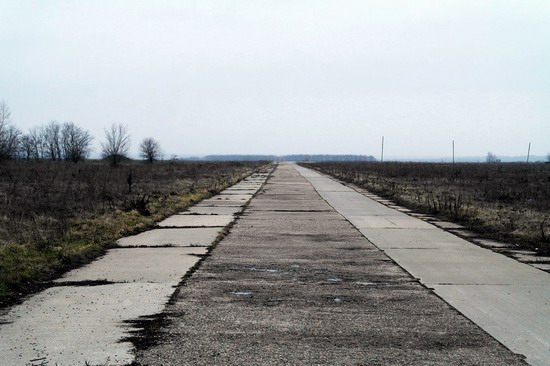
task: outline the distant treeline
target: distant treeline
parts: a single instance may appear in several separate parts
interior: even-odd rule
[[[373,156],[361,155],[349,155],[313,154],[314,155],[306,154],[294,154],[292,155],[284,155],[280,156],[274,155],[210,155],[203,157],[194,157],[183,159],[186,160],[194,160],[217,161],[310,161],[314,162],[327,161],[377,161]]]
[[[5,102],[0,101],[0,161],[7,160],[44,160],[77,162],[88,159],[92,152],[91,145],[94,138],[88,131],[71,122],[63,122],[51,121],[47,124],[34,127],[25,133],[12,123],[10,110]],[[109,129],[105,129],[105,141],[101,143],[101,157],[107,160],[114,166],[118,166],[121,161],[128,160],[128,154],[131,144],[131,139],[127,126],[119,124],[113,124]],[[150,163],[162,158],[160,143],[151,137],[145,137],[139,145],[139,152],[141,157]]]

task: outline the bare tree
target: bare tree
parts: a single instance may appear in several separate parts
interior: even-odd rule
[[[11,159],[16,158],[19,148],[19,139],[21,135],[21,131],[11,124],[11,112],[8,106],[4,101],[0,101],[0,160]]]
[[[8,106],[4,101],[0,101],[0,131],[2,131],[11,121],[11,112]]]
[[[31,138],[29,134],[25,134],[20,137],[20,142],[19,146],[20,156],[22,159],[31,160],[33,157],[34,148],[34,144],[32,143]]]
[[[89,132],[79,127],[72,122],[66,122],[62,125],[61,134],[61,147],[64,159],[69,160],[75,163],[85,159],[89,156],[91,143],[93,139]]]
[[[2,131],[0,138],[0,160],[11,159],[16,159],[19,149],[19,140],[21,135],[21,131],[13,125],[10,125]]]
[[[34,127],[30,129],[27,135],[28,137],[29,143],[33,145],[32,150],[32,159],[43,159],[47,156],[46,152],[45,139],[45,129],[42,125],[38,127]]]
[[[108,159],[113,166],[118,166],[123,158],[125,158],[131,145],[131,141],[127,126],[119,124],[112,124],[110,129],[105,129],[105,137],[106,141],[102,144],[102,156]]]
[[[21,158],[28,160],[34,159],[35,160],[46,158],[47,156],[45,149],[44,139],[45,135],[45,128],[41,126],[42,127],[34,127],[30,129],[28,133],[21,136],[19,146],[20,154],[19,154]]]
[[[149,137],[144,139],[140,144],[139,147],[141,157],[142,157],[150,163],[152,163],[160,158],[161,154],[160,144],[154,139]]]
[[[43,140],[45,152],[45,158],[53,160],[62,160],[62,150],[61,143],[62,139],[61,132],[62,126],[59,122],[55,121],[51,121],[48,125],[46,125],[43,131]]]

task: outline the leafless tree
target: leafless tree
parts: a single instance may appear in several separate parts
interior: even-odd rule
[[[75,163],[85,159],[89,156],[91,143],[93,139],[89,132],[79,127],[72,122],[66,122],[62,125],[61,134],[61,146],[64,160],[69,160]]]
[[[29,137],[29,141],[33,146],[33,159],[42,159],[46,158],[45,133],[45,129],[42,125],[38,127],[34,127],[30,129],[27,135]]]
[[[46,125],[43,132],[43,140],[45,152],[45,158],[52,160],[62,160],[62,138],[61,134],[62,126],[58,121],[52,121]]]
[[[0,131],[2,131],[4,127],[6,127],[11,121],[11,112],[8,106],[4,101],[0,101]]]
[[[18,152],[19,146],[19,140],[21,133],[21,131],[11,124],[11,113],[9,108],[4,101],[0,101],[0,160],[11,159],[16,158]]]
[[[1,132],[0,141],[0,160],[9,159],[16,159],[19,148],[19,140],[21,135],[21,131],[13,125],[9,125]]]
[[[45,131],[44,127],[35,127],[30,129],[28,133],[21,136],[20,141],[19,147],[20,153],[20,157],[27,160],[36,160],[46,158],[46,154],[44,142]]]
[[[150,163],[152,163],[160,158],[161,154],[160,143],[154,139],[149,137],[144,139],[140,144],[139,147],[141,157],[142,157]]]
[[[33,158],[34,146],[32,143],[31,138],[28,134],[25,134],[20,137],[19,149],[20,153],[20,157],[23,159],[30,160]]]
[[[108,159],[113,166],[118,166],[123,158],[126,157],[131,144],[131,141],[127,126],[119,124],[112,124],[110,129],[105,129],[105,137],[106,141],[102,144],[102,156]]]

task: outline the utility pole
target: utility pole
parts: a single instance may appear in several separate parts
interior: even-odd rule
[[[382,136],[381,151],[381,160],[379,161],[383,162],[384,154],[384,136]]]
[[[528,149],[527,158],[526,162],[529,163],[530,151],[531,146],[531,142],[529,142]]]
[[[452,140],[452,162],[454,165],[455,161],[455,142],[456,141]]]

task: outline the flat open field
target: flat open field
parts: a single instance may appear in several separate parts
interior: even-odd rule
[[[422,163],[356,163],[310,163],[302,165],[319,170],[343,181],[355,184],[372,192],[391,199],[402,205],[417,211],[428,213],[458,222],[481,235],[488,238],[510,242],[524,248],[534,249],[545,254],[550,253],[550,164],[486,164],[466,163],[456,164]]]
[[[51,279],[57,274],[95,258],[119,238],[127,234],[144,230],[156,222],[235,183],[258,168],[264,163],[219,162],[162,162],[151,164],[129,162],[117,168],[113,168],[104,163],[91,161],[76,164],[63,162],[40,161],[36,162],[9,161],[0,163],[0,305],[11,302],[21,294],[38,287],[40,283]]]

